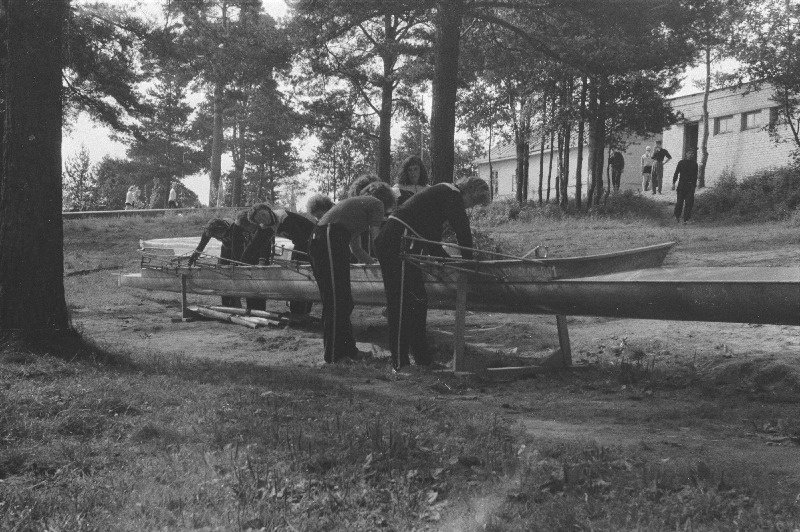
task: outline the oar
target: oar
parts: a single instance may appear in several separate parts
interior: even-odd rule
[[[472,274],[481,275],[493,278],[497,280],[501,280],[500,276],[486,272],[482,272],[456,266],[451,263],[438,261],[424,258],[427,256],[409,254],[402,255],[403,259],[422,264],[445,267],[454,270]],[[473,261],[472,264],[476,264]]]
[[[532,259],[504,254],[490,251],[467,247],[445,242],[438,242],[420,238],[409,236],[402,236],[406,239],[423,243],[443,246],[450,247],[461,250],[471,251],[475,253],[483,253],[500,257],[542,265],[546,265],[547,263],[539,259]]]

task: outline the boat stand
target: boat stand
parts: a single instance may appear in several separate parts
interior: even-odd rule
[[[187,280],[185,274],[180,274],[181,286],[181,317],[172,319],[172,323],[183,322],[191,322],[196,321],[197,314],[191,311],[189,308],[187,300]]]
[[[556,321],[559,343],[559,348],[540,365],[493,368],[476,368],[474,364],[469,364],[465,352],[465,341],[467,304],[468,276],[464,274],[459,274],[457,279],[454,336],[453,374],[472,374],[478,370],[491,378],[505,379],[522,378],[534,375],[567,369],[572,367],[571,348],[566,315],[556,315]]]

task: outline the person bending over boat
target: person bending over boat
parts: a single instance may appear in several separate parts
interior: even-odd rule
[[[373,264],[374,260],[362,248],[360,235],[367,230],[373,238],[377,235],[385,215],[394,208],[396,200],[389,186],[381,181],[366,186],[359,196],[342,200],[322,216],[314,229],[309,248],[313,271],[319,288],[323,306],[324,360],[328,363],[338,362],[347,359],[359,359],[360,355],[353,336],[350,318],[354,306],[352,297],[350,279],[350,252],[363,264]]]
[[[334,206],[333,201],[327,196],[323,194],[313,194],[308,200],[306,208],[307,212],[317,221],[329,210]]]
[[[257,224],[264,230],[274,231],[269,240],[274,240],[275,235],[292,240],[293,248],[290,259],[299,262],[308,263],[308,246],[315,224],[305,216],[283,209],[272,209],[267,203],[254,205],[251,209],[252,216],[251,221]],[[311,302],[301,301],[289,301],[291,314],[309,314],[311,307]],[[269,225],[277,219],[277,226]],[[275,216],[269,216],[268,212],[272,212]]]
[[[410,156],[403,161],[400,172],[397,177],[397,183],[393,189],[398,197],[398,206],[400,206],[416,193],[428,188],[428,175],[422,160],[417,156]]]
[[[231,264],[231,260],[239,262],[249,243],[254,227],[248,224],[237,223],[226,219],[214,218],[207,223],[197,247],[190,257],[188,263],[190,267],[195,265],[211,238],[215,238],[221,242],[221,251],[218,263],[222,265]],[[222,306],[240,308],[242,304],[239,297],[222,296]],[[246,211],[238,216],[246,221]]]
[[[459,181],[455,184],[441,183],[430,187],[414,195],[392,214],[376,240],[376,247],[381,267],[387,302],[387,316],[389,332],[389,342],[394,370],[410,364],[408,352],[412,354],[417,365],[431,365],[433,361],[428,349],[426,335],[427,299],[422,272],[419,268],[402,260],[401,254],[405,252],[442,256],[448,255],[440,245],[426,245],[416,242],[412,244],[404,240],[405,235],[432,241],[441,241],[444,223],[448,222],[455,232],[459,245],[468,248],[472,248],[472,236],[466,209],[478,205],[486,205],[491,201],[488,183],[479,178],[471,177]],[[464,249],[461,257],[472,259],[472,250]]]

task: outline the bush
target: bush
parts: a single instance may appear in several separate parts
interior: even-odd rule
[[[578,211],[573,197],[565,209],[554,203],[539,204],[535,201],[530,201],[522,205],[512,199],[497,200],[485,208],[475,210],[472,215],[472,219],[476,222],[496,226],[512,221],[527,222],[534,221],[538,218],[545,218],[551,220],[561,220],[567,217],[579,217],[588,214],[584,210]],[[663,217],[663,207],[658,203],[647,197],[630,190],[617,194],[613,194],[608,197],[606,202],[592,207],[588,213],[592,217],[604,216],[616,218],[625,217],[658,218]],[[583,203],[584,207],[586,203],[585,197]]]
[[[796,166],[760,172],[740,181],[732,174],[727,172],[721,176],[714,186],[700,194],[695,210],[698,215],[711,219],[729,220],[741,222],[760,221],[791,220],[797,217],[797,211],[800,206],[800,168]]]
[[[602,215],[617,218],[627,217],[648,218],[658,219],[663,217],[663,209],[662,205],[647,196],[636,192],[632,190],[626,190],[620,193],[610,195],[605,203],[593,206],[589,213],[593,215]]]

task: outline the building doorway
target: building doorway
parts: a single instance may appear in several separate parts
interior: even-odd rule
[[[683,149],[681,154],[679,154],[680,158],[683,158],[687,150],[691,149],[697,152],[698,144],[699,122],[691,122],[684,125]]]

